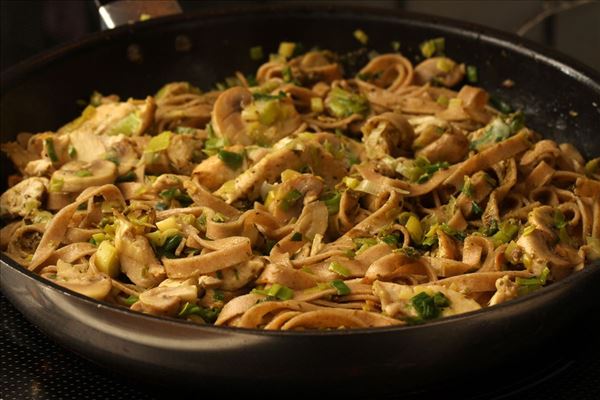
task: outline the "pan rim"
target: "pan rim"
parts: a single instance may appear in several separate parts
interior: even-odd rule
[[[428,28],[441,32],[449,32],[483,41],[542,62],[583,83],[600,95],[600,74],[592,68],[560,52],[516,35],[468,22],[400,10],[391,10],[361,5],[346,6],[343,10],[337,6],[314,5],[280,5],[231,7],[219,10],[204,10],[154,19],[131,25],[127,25],[108,31],[97,32],[48,50],[20,62],[1,72],[0,79],[0,95],[32,72],[78,51],[85,50],[109,41],[152,30],[156,27],[196,21],[202,18],[213,20],[239,17],[252,18],[256,15],[287,13],[294,16],[314,14],[329,18],[376,19]],[[283,337],[300,337],[362,335],[383,334],[426,329],[449,324],[462,323],[466,320],[484,320],[488,316],[498,315],[510,308],[515,310],[524,303],[543,296],[550,298],[551,293],[561,290],[567,285],[576,287],[577,283],[599,271],[600,262],[592,262],[583,269],[558,282],[535,292],[489,308],[443,318],[420,325],[401,325],[388,327],[322,331],[269,331],[254,329],[195,324],[191,322],[168,317],[147,315],[105,302],[94,300],[50,281],[26,269],[2,253],[0,257],[0,268],[10,268],[66,296],[72,297],[94,306],[133,317],[146,318],[175,326],[186,326],[199,332],[208,331],[225,333]],[[531,312],[530,307],[526,307],[526,312]]]

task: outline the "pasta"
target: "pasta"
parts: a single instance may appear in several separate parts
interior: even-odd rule
[[[491,102],[489,94],[477,85],[476,69],[443,56],[443,38],[422,43],[423,61],[415,65],[399,52],[373,55],[355,75],[351,56],[320,50],[300,52],[297,43],[282,43],[279,53],[258,68],[255,78],[238,73],[206,93],[186,82],[168,83],[153,96],[125,101],[95,92],[81,116],[54,132],[20,133],[15,141],[1,145],[19,173],[8,177],[9,187],[0,197],[1,249],[18,264],[61,286],[90,297],[145,313],[174,317],[202,324],[276,330],[363,328],[419,323],[501,304],[562,279],[600,258],[600,158],[586,161],[573,145],[548,140],[526,126],[522,112],[509,110],[505,103]]]

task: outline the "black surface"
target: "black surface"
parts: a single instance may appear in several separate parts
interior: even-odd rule
[[[148,382],[143,383],[133,382],[126,376],[107,371],[59,346],[51,341],[26,320],[6,299],[0,291],[0,400],[37,399],[41,400],[62,399],[146,399],[165,398],[173,394],[164,389],[152,387]],[[449,391],[437,388],[433,394],[421,393],[410,395],[395,396],[388,387],[383,394],[372,397],[414,399],[454,395],[464,399],[510,399],[548,400],[559,399],[596,400],[600,398],[600,313],[596,312],[585,325],[586,329],[577,328],[577,333],[571,344],[571,354],[558,354],[556,360],[518,379],[513,377],[507,383],[505,374],[498,373],[496,383],[482,387],[472,380],[467,380],[462,388],[454,388]],[[200,393],[206,394],[224,389],[212,387],[205,382],[198,382]],[[556,350],[548,347],[549,354]]]

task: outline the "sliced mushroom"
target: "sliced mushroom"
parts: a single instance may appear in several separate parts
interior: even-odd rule
[[[107,276],[103,274],[96,274],[89,270],[87,265],[74,265],[58,260],[56,267],[57,273],[55,282],[60,285],[83,295],[99,300],[103,300],[110,292],[112,288],[111,279]]]
[[[52,175],[52,182],[59,187],[59,191],[74,193],[80,192],[89,187],[113,183],[117,176],[117,167],[113,162],[106,160],[95,160],[90,163],[82,161],[72,161],[64,165]]]
[[[277,219],[284,221],[288,221],[294,216],[298,216],[303,204],[307,204],[317,199],[321,193],[324,187],[323,180],[316,176],[311,174],[301,174],[287,180],[277,187],[273,200],[266,205],[269,210]]]
[[[460,82],[463,78],[465,73],[464,64],[458,64],[452,60],[446,57],[434,57],[425,60],[416,66],[414,72],[414,78],[413,83],[419,85],[423,85],[430,82],[435,81],[447,87],[451,87]]]
[[[140,311],[151,314],[158,315],[167,315],[172,316],[176,315],[182,303],[185,302],[194,303],[197,299],[198,293],[197,286],[193,285],[181,285],[175,287],[163,286],[154,288],[143,292],[139,297],[139,301],[132,306],[132,310]]]
[[[245,124],[241,116],[241,112],[245,106],[252,102],[252,94],[248,89],[240,87],[233,87],[223,92],[217,99],[214,106],[212,114],[212,125],[217,135],[226,138],[230,144],[235,144],[248,145],[252,144],[252,140],[248,135]]]
[[[48,178],[32,177],[24,180],[9,189],[0,196],[0,217],[8,217],[25,216],[31,211],[41,206],[43,197],[48,187]]]
[[[367,157],[371,159],[377,159],[389,156],[396,158],[407,153],[411,148],[415,135],[412,127],[404,116],[397,113],[387,112],[368,119],[361,129],[363,133],[363,140],[366,149]]]

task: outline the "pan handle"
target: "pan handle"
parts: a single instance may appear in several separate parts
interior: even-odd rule
[[[180,14],[182,10],[177,0],[148,0],[144,1],[136,0],[95,0],[102,22],[102,29],[112,29],[118,26],[146,19],[175,14]]]

